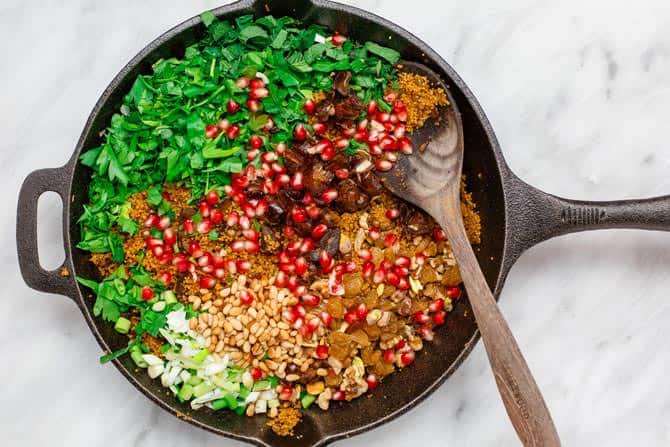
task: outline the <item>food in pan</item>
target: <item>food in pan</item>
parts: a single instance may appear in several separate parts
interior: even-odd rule
[[[286,435],[300,418],[296,410],[316,406],[326,411],[333,401],[352,400],[377,387],[386,376],[412,364],[423,345],[443,330],[453,301],[461,297],[460,276],[444,233],[426,213],[388,193],[378,174],[392,169],[399,156],[410,156],[415,149],[407,135],[436,116],[437,107],[447,105],[446,95],[419,76],[401,72],[398,52],[371,42],[359,43],[319,26],[302,24],[293,19],[245,16],[226,23],[205,12],[206,35],[178,58],[158,59],[150,73],[138,76],[102,137],[101,144],[81,155],[81,162],[92,170],[88,202],[80,218],[81,239],[77,248],[90,252],[99,277],[76,279],[93,290],[94,314],[128,337],[128,345],[101,358],[103,362],[128,354],[136,364],[194,410],[204,407],[249,415],[267,414],[275,431]],[[480,222],[469,194],[463,189],[463,213],[471,243],[479,243]]]

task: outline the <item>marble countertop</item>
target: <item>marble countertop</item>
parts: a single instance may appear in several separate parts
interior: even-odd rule
[[[70,300],[29,290],[20,279],[15,251],[15,207],[19,184],[35,168],[59,166],[69,158],[87,116],[102,90],[127,60],[160,33],[182,20],[221,3],[216,0],[179,1],[5,0],[0,4],[0,39],[2,43],[0,130],[1,197],[6,212],[0,222],[0,264],[5,270],[0,328],[2,403],[0,407],[0,443],[10,446],[63,445],[74,447],[94,445],[117,446],[239,445],[178,421],[143,397],[111,366],[99,366],[100,349]],[[529,183],[556,194],[585,200],[630,198],[670,193],[670,154],[666,133],[670,98],[670,7],[666,1],[629,2],[614,0],[548,2],[529,0],[448,2],[369,0],[348,1],[392,20],[424,39],[452,64],[476,94],[494,126],[510,167]],[[663,343],[670,338],[670,234],[634,231],[604,231],[567,236],[544,243],[525,254],[511,271],[500,304],[540,385],[566,446],[670,445],[670,388],[667,383],[670,349]],[[519,445],[496,391],[481,343],[457,372],[423,404],[394,422],[338,445],[365,446],[511,446]],[[52,268],[62,260],[58,201],[48,194],[40,204],[41,261]]]

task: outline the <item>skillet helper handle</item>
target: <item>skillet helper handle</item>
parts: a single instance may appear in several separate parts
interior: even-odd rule
[[[604,201],[583,201],[566,199],[546,193],[524,182],[513,174],[508,185],[510,192],[510,207],[513,211],[510,215],[510,231],[512,235],[511,254],[515,258],[529,248],[541,242],[554,237],[575,232],[603,229],[634,229],[670,231],[670,195],[636,200]]]
[[[459,268],[485,347],[498,389],[509,417],[524,446],[559,447],[561,443],[548,408],[512,333],[499,308],[487,283],[465,232],[460,211],[460,200],[450,200],[445,204],[436,207],[440,209],[436,214],[437,220],[446,232]]]
[[[39,258],[37,238],[37,212],[38,200],[43,193],[50,191],[58,193],[63,201],[63,229],[65,230],[67,216],[65,215],[66,205],[68,201],[67,192],[67,181],[68,177],[67,167],[43,169],[30,173],[21,186],[18,203],[16,227],[16,236],[20,270],[24,280],[29,287],[44,292],[60,294],[75,299],[77,292],[75,281],[72,275],[72,266],[66,250],[66,257],[62,265],[54,270],[48,271],[42,268],[39,262]]]

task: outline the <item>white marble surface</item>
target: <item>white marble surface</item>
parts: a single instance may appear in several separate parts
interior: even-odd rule
[[[68,159],[84,122],[99,94],[122,65],[150,40],[180,21],[221,2],[216,0],[181,1],[3,0],[0,4],[0,130],[1,199],[6,212],[0,222],[3,310],[0,314],[0,445],[120,446],[237,445],[180,422],[137,393],[112,366],[98,365],[99,350],[77,309],[65,298],[30,291],[19,277],[14,242],[14,208],[20,182],[32,169],[60,165]],[[626,198],[670,193],[670,156],[666,134],[670,96],[670,5],[663,0],[633,2],[610,0],[547,2],[527,0],[492,1],[349,1],[393,20],[426,40],[454,66],[479,98],[493,124],[511,167],[529,182],[556,194],[585,199]],[[670,389],[668,382],[670,324],[670,234],[628,231],[609,231],[575,235],[547,242],[525,254],[511,272],[500,303],[544,393],[566,446],[661,446],[670,444]],[[480,344],[456,374],[427,401],[395,422],[338,445],[367,446],[518,446],[497,394]],[[48,222],[41,233],[43,262],[54,267],[60,258],[57,202],[52,197],[42,202],[40,217]]]

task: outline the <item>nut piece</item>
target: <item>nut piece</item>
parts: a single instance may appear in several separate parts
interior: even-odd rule
[[[318,406],[323,410],[328,410],[329,407],[329,403],[332,398],[332,390],[329,388],[325,390],[318,396],[317,402]]]

